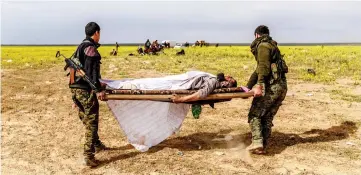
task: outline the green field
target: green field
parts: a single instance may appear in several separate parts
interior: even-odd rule
[[[118,68],[111,77],[123,78],[129,76],[129,73],[138,70],[152,70],[163,73],[182,73],[192,69],[196,69],[212,73],[224,72],[233,76],[242,83],[246,82],[248,77],[255,68],[255,61],[248,46],[227,46],[217,47],[189,48],[185,49],[186,56],[175,56],[176,50],[172,49],[166,49],[165,54],[161,54],[157,56],[138,56],[136,53],[136,46],[120,46],[118,56],[109,56],[109,52],[115,47],[111,46],[104,46],[99,48],[103,58],[102,63],[102,72],[105,72],[109,68]],[[312,81],[316,82],[331,83],[340,78],[345,78],[353,80],[356,84],[360,83],[361,77],[361,54],[360,47],[355,46],[281,46],[280,51],[287,56],[285,58],[290,68],[289,77],[296,80]],[[50,67],[63,64],[63,59],[55,58],[56,51],[61,51],[64,55],[69,56],[73,53],[76,48],[75,46],[3,46],[1,50],[2,64],[2,69],[20,69]],[[306,71],[310,68],[316,70],[316,77]],[[137,56],[128,56],[129,53],[133,53]],[[108,74],[103,73],[103,77]]]
[[[99,134],[102,141],[112,149],[95,154],[102,164],[99,168],[89,169],[82,167],[82,156],[84,129],[76,110],[72,108],[73,103],[68,85],[69,79],[63,69],[64,63],[63,58],[54,58],[57,50],[67,56],[71,56],[77,46],[3,46],[1,56],[1,98],[2,144],[1,174],[129,174],[346,174],[360,174],[361,120],[361,57],[360,46],[280,46],[289,66],[287,95],[274,119],[273,131],[267,156],[251,155],[244,149],[251,144],[250,130],[248,123],[248,111],[252,103],[252,99],[238,99],[216,104],[214,109],[207,105],[203,106],[200,119],[194,119],[189,112],[179,132],[142,154],[131,146],[107,104],[100,101]],[[157,56],[140,56],[136,54],[136,46],[119,46],[119,56],[108,56],[113,46],[103,46],[99,48],[103,57],[101,67],[102,78],[111,79],[154,77],[185,72],[194,69],[214,73],[223,72],[231,75],[239,81],[239,85],[245,85],[256,65],[255,59],[247,46],[187,48],[185,56],[176,56],[177,49],[169,49]],[[309,74],[307,68],[316,70],[316,75]],[[128,56],[130,52],[136,56]]]

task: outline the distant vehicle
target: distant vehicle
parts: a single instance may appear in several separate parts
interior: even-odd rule
[[[176,43],[176,46],[175,44],[174,49],[186,48],[185,47],[184,45],[180,43]]]

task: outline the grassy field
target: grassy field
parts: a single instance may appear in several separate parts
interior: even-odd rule
[[[114,117],[104,102],[100,102],[100,119],[99,135],[103,142],[112,149],[95,155],[103,164],[93,170],[82,166],[82,145],[84,138],[84,128],[75,111],[71,109],[72,102],[70,92],[67,85],[69,78],[65,76],[67,72],[63,71],[64,62],[63,58],[54,58],[57,50],[69,57],[74,51],[76,46],[3,46],[1,50],[1,121],[1,174],[156,174],[318,174],[346,174],[361,175],[361,48],[356,46],[280,46],[289,67],[287,96],[276,116],[268,154],[264,156],[250,155],[244,148],[250,144],[250,137],[247,116],[252,99],[234,99],[229,102],[217,103],[215,109],[204,106],[201,117],[197,121],[189,113],[179,133],[172,136],[160,144],[143,153],[136,151],[128,142]],[[236,78],[244,86],[256,65],[249,47],[235,46],[192,48],[185,49],[186,56],[176,56],[176,49],[167,49],[164,54],[156,56],[137,56],[135,47],[119,47],[119,56],[109,56],[109,52],[115,47],[107,46],[99,48],[103,57],[101,68],[102,78],[111,79],[153,77],[181,73],[195,69],[212,73],[224,72]],[[316,75],[309,74],[307,69],[315,69]],[[136,56],[128,56],[130,52]]]
[[[240,46],[226,47],[226,46],[215,48],[216,47],[198,48],[186,48],[186,56],[175,56],[175,50],[166,50],[165,53],[158,56],[154,56],[132,57],[127,55],[130,53],[136,53],[136,47],[120,47],[118,56],[116,62],[108,61],[114,58],[109,56],[109,52],[114,48],[110,46],[104,46],[99,49],[103,57],[103,64],[102,71],[105,72],[110,64],[121,69],[119,71],[120,78],[127,77],[131,71],[143,69],[166,73],[181,73],[191,69],[196,69],[212,73],[223,72],[232,75],[244,83],[255,67],[255,62],[253,56],[250,52],[248,47]],[[340,78],[348,78],[353,80],[356,84],[361,82],[361,48],[357,46],[284,46],[280,46],[280,51],[287,56],[285,58],[290,68],[289,76],[293,78],[308,81],[331,83]],[[50,67],[64,63],[62,59],[54,57],[57,50],[70,57],[76,48],[75,46],[67,46],[63,47],[55,46],[24,46],[6,46],[2,48],[2,68],[16,68],[25,69],[30,67],[35,68]],[[310,68],[316,70],[316,77],[306,71]]]

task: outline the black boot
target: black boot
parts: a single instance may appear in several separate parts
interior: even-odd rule
[[[95,143],[95,151],[98,152],[105,150],[106,150],[110,149],[104,145],[100,140],[96,145]]]
[[[93,157],[85,157],[84,162],[85,160],[85,165],[91,167],[95,167],[99,165],[101,163]]]

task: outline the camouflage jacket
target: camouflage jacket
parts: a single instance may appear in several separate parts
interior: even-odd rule
[[[250,47],[251,47],[251,51],[253,54],[257,62],[257,67],[253,74],[251,76],[246,87],[251,88],[256,84],[264,84],[262,83],[268,84],[270,78],[271,72],[271,65],[272,57],[276,51],[275,45],[277,48],[277,42],[273,40],[272,39],[269,35],[264,35],[260,37],[255,39],[252,43]]]

